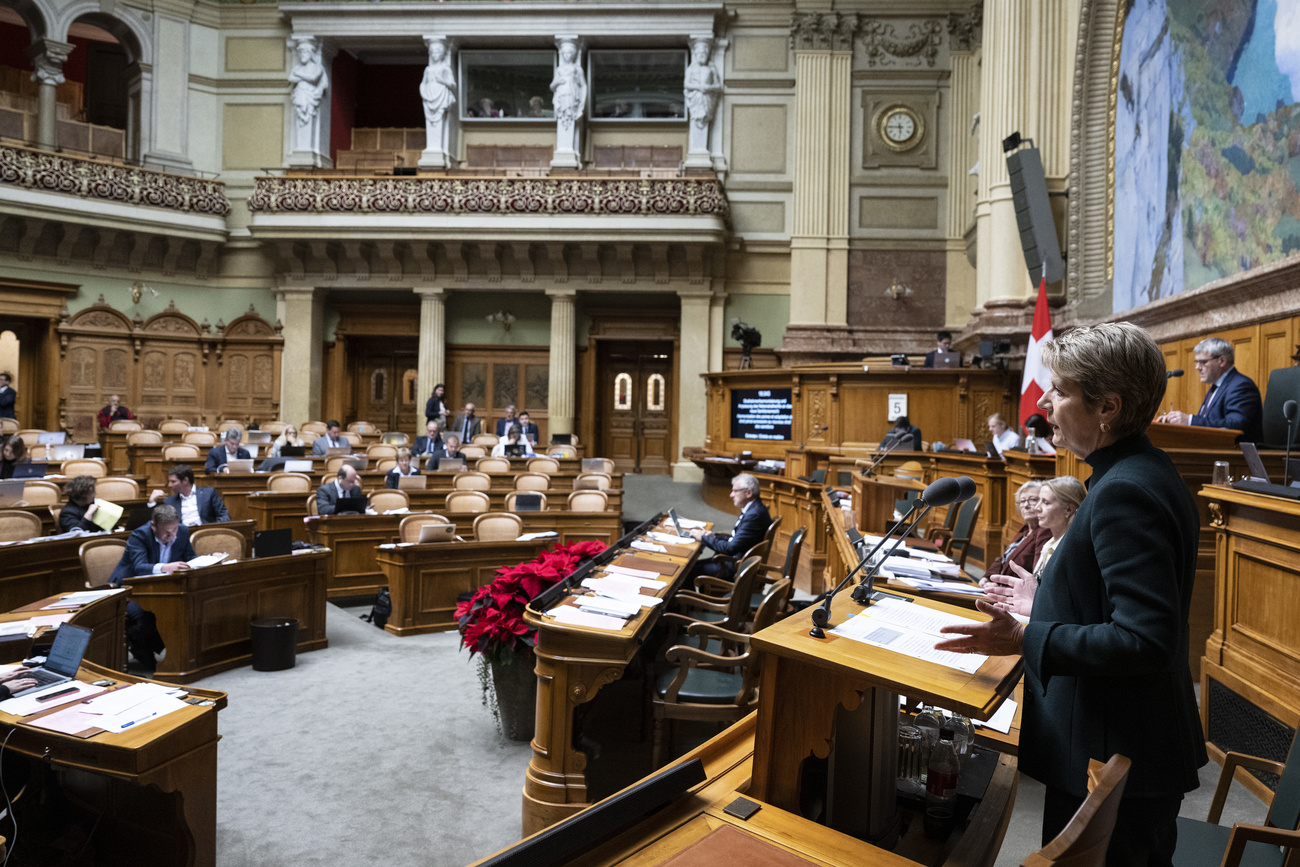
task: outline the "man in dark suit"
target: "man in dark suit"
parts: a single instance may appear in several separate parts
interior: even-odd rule
[[[938,353],[943,353],[952,352],[951,348],[953,336],[949,331],[944,330],[938,332],[936,336],[937,345],[935,349],[926,354],[924,362],[924,368],[934,368]]]
[[[923,451],[923,442],[921,430],[916,426],[910,423],[909,417],[905,415],[899,415],[895,421],[894,427],[889,430],[886,436],[902,441],[895,447],[895,450],[906,450]]]
[[[16,392],[11,386],[12,378],[10,372],[0,372],[0,418],[16,418],[15,408],[16,398]]]
[[[531,444],[535,446],[538,442],[539,432],[538,426],[531,422],[530,414],[526,411],[519,414],[518,421],[522,430],[522,436]]]
[[[426,423],[426,435],[416,438],[410,453],[418,457],[429,457],[438,455],[445,451],[445,445],[440,432],[439,421],[431,420]]]
[[[731,492],[732,502],[742,510],[730,536],[723,536],[697,529],[690,530],[690,535],[717,553],[738,558],[763,539],[771,523],[771,517],[766,507],[759,498],[759,482],[752,474],[742,473],[733,478]],[[707,575],[730,580],[734,573],[734,566],[731,561],[721,558],[710,558],[699,562],[693,576]]]
[[[1262,401],[1258,387],[1250,378],[1235,369],[1235,353],[1231,343],[1221,338],[1206,338],[1194,347],[1194,360],[1200,379],[1210,387],[1198,412],[1193,415],[1178,411],[1172,411],[1156,419],[1166,423],[1237,429],[1243,432],[1240,441],[1259,442],[1263,440]]]
[[[449,458],[464,460],[464,456],[460,452],[461,443],[459,438],[453,434],[448,434],[444,441],[444,450],[428,458],[425,463],[425,470],[431,472],[438,469],[441,460]]]
[[[110,585],[119,586],[133,577],[170,573],[190,568],[187,562],[197,556],[191,544],[188,529],[181,525],[178,513],[172,506],[162,504],[155,507],[150,522],[132,531],[122,558],[109,579]],[[146,671],[151,672],[156,668],[157,661],[165,657],[165,645],[157,630],[154,615],[140,607],[133,599],[126,606],[126,635],[129,652]]]
[[[242,434],[238,428],[231,428],[225,432],[222,443],[210,450],[205,463],[205,473],[212,474],[228,472],[227,464],[230,459],[246,460],[251,458],[251,454],[240,445]]]
[[[464,412],[456,417],[454,422],[449,431],[457,435],[463,443],[469,443],[475,435],[479,435],[482,431],[481,419],[475,415],[475,405],[467,402],[464,407]]]
[[[75,477],[68,481],[63,490],[68,500],[59,513],[58,528],[60,533],[66,533],[76,528],[89,532],[100,532],[101,528],[92,522],[98,506],[95,504],[96,480],[93,476],[84,475]]]
[[[336,420],[331,420],[326,423],[326,433],[319,437],[312,443],[312,456],[325,456],[329,448],[347,447],[351,445],[348,440],[342,436],[340,423]]]
[[[182,525],[191,526],[212,523],[230,522],[230,518],[226,507],[218,491],[214,488],[196,486],[194,473],[188,464],[177,464],[168,472],[168,485],[173,495],[167,498],[162,490],[154,490],[148,499],[151,506],[161,498],[163,503],[175,509],[180,516]]]
[[[336,480],[322,485],[317,492],[317,510],[319,515],[330,515],[350,513],[364,513],[368,500],[360,488],[356,469],[349,465],[345,465],[337,471]]]
[[[502,419],[498,419],[495,427],[497,437],[504,437],[512,424],[516,423],[516,407],[512,405],[505,408],[505,415]]]

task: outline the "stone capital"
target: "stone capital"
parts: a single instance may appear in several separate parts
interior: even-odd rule
[[[412,290],[415,295],[420,296],[422,302],[426,300],[430,300],[445,301],[447,296],[451,294],[449,290],[444,287],[414,287]]]
[[[545,294],[550,297],[553,303],[573,303],[576,299],[577,290],[569,288],[549,288],[545,290]]]
[[[980,42],[983,16],[983,4],[982,0],[970,6],[965,12],[955,12],[949,13],[947,25],[951,50],[960,51],[969,51]]]
[[[74,48],[73,44],[50,39],[38,39],[30,44],[27,51],[35,69],[31,77],[32,81],[37,81],[44,85],[56,85],[64,83],[65,78],[62,72],[63,65]]]
[[[790,46],[797,51],[851,51],[861,20],[858,14],[833,12],[794,12],[792,16],[790,31]]]

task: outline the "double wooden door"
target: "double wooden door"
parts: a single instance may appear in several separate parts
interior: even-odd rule
[[[381,430],[403,431],[413,436],[424,433],[423,402],[417,392],[418,364],[418,341],[407,338],[391,338],[383,340],[356,339],[351,348],[355,362],[355,385],[354,404],[357,420],[369,421],[379,426]]]
[[[602,341],[600,348],[598,416],[597,423],[601,448],[596,454],[611,458],[619,471],[655,474],[671,474],[671,452],[674,397],[672,393],[673,345],[670,341]]]

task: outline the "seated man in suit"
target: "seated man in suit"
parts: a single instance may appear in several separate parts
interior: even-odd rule
[[[328,448],[350,447],[350,442],[341,434],[340,423],[336,420],[331,420],[326,423],[326,433],[319,437],[312,443],[312,456],[326,456]]]
[[[152,490],[148,503],[153,506],[161,497],[163,502],[177,510],[182,524],[188,527],[211,523],[229,522],[230,518],[226,507],[218,491],[214,488],[196,486],[194,473],[188,464],[176,464],[168,473],[168,485],[173,495],[169,497],[160,489]]]
[[[79,529],[89,532],[100,532],[101,528],[91,521],[98,507],[95,503],[96,480],[93,476],[83,475],[72,478],[65,486],[64,491],[69,500],[60,511],[58,522],[58,532],[67,533],[74,529]]]
[[[205,463],[205,472],[209,474],[229,472],[227,464],[229,460],[246,460],[251,458],[251,454],[240,445],[242,438],[242,433],[239,429],[231,428],[225,432],[222,443],[210,450]]]
[[[537,425],[531,422],[530,414],[526,411],[519,414],[519,423],[521,427],[523,438],[533,445],[537,445],[539,434],[539,430]]]
[[[356,469],[348,464],[339,468],[335,480],[321,486],[316,493],[318,515],[354,514],[365,512],[367,499],[360,487]]]
[[[934,368],[938,354],[952,351],[951,347],[953,338],[951,332],[944,330],[938,332],[936,336],[936,348],[925,355],[924,368]]]
[[[428,458],[425,464],[426,471],[434,471],[439,468],[439,464],[442,459],[459,459],[463,461],[464,457],[460,450],[461,443],[460,438],[453,434],[449,434],[445,439],[444,443],[445,447],[443,452],[434,455]]]
[[[16,418],[15,408],[16,398],[16,392],[11,386],[12,376],[7,372],[0,372],[0,418]]]
[[[885,436],[891,436],[898,440],[903,440],[895,448],[895,450],[912,450],[919,451],[923,450],[923,443],[921,430],[910,422],[908,416],[900,414],[895,421],[894,427]]]
[[[197,556],[190,542],[188,529],[180,524],[179,514],[172,506],[161,504],[155,507],[149,523],[137,528],[130,536],[122,558],[109,579],[110,585],[119,586],[133,577],[171,573],[189,568],[187,561]],[[129,652],[146,671],[151,672],[156,668],[157,661],[165,657],[165,646],[157,630],[154,615],[143,609],[133,600],[129,600],[126,609],[126,633]]]
[[[440,432],[440,426],[438,420],[429,420],[426,424],[426,435],[416,438],[410,452],[413,456],[428,457],[442,453],[446,448]]]
[[[464,407],[464,412],[456,417],[454,422],[449,431],[456,434],[462,442],[470,442],[474,437],[482,432],[481,420],[475,414],[475,405],[467,402]]]
[[[516,407],[512,405],[505,407],[505,417],[497,420],[495,430],[497,437],[504,437],[512,424],[516,423]]]
[[[403,447],[397,450],[396,454],[397,466],[386,473],[386,487],[392,489],[399,488],[399,479],[403,477],[420,476],[419,466],[413,464],[411,450]]]
[[[733,477],[731,491],[732,503],[742,511],[729,537],[697,529],[689,530],[690,535],[715,552],[738,558],[763,539],[771,523],[769,511],[759,498],[759,483],[754,475],[743,473]],[[733,562],[719,558],[709,558],[698,562],[693,575],[708,575],[728,580],[732,578],[734,571]]]
[[[1211,386],[1198,412],[1192,416],[1180,411],[1171,411],[1157,418],[1156,422],[1237,429],[1242,431],[1241,441],[1258,443],[1263,440],[1263,409],[1259,389],[1251,379],[1235,369],[1235,350],[1229,342],[1221,338],[1207,338],[1194,346],[1194,360],[1201,381]]]

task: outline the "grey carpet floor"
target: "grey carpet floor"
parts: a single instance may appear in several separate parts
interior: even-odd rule
[[[207,678],[200,685],[230,693],[229,707],[221,713],[218,758],[218,864],[222,867],[263,867],[267,865],[362,865],[380,862],[396,866],[453,867],[477,860],[519,839],[522,779],[530,756],[529,744],[509,742],[497,733],[489,712],[482,706],[477,670],[452,633],[396,638],[356,618],[367,608],[342,609],[330,604],[327,619],[328,649],[300,655],[295,668],[282,672],[255,672],[247,667]],[[625,480],[625,518],[638,521],[672,504],[685,516],[718,521],[726,529],[735,518],[704,506],[695,485],[675,484],[664,477],[631,477]],[[1043,788],[1022,776],[1016,810],[996,867],[1012,867],[1037,848]],[[1222,822],[1263,820],[1263,804],[1237,786]],[[1183,814],[1204,819],[1219,768],[1213,763],[1202,772],[1202,787],[1185,801]]]

